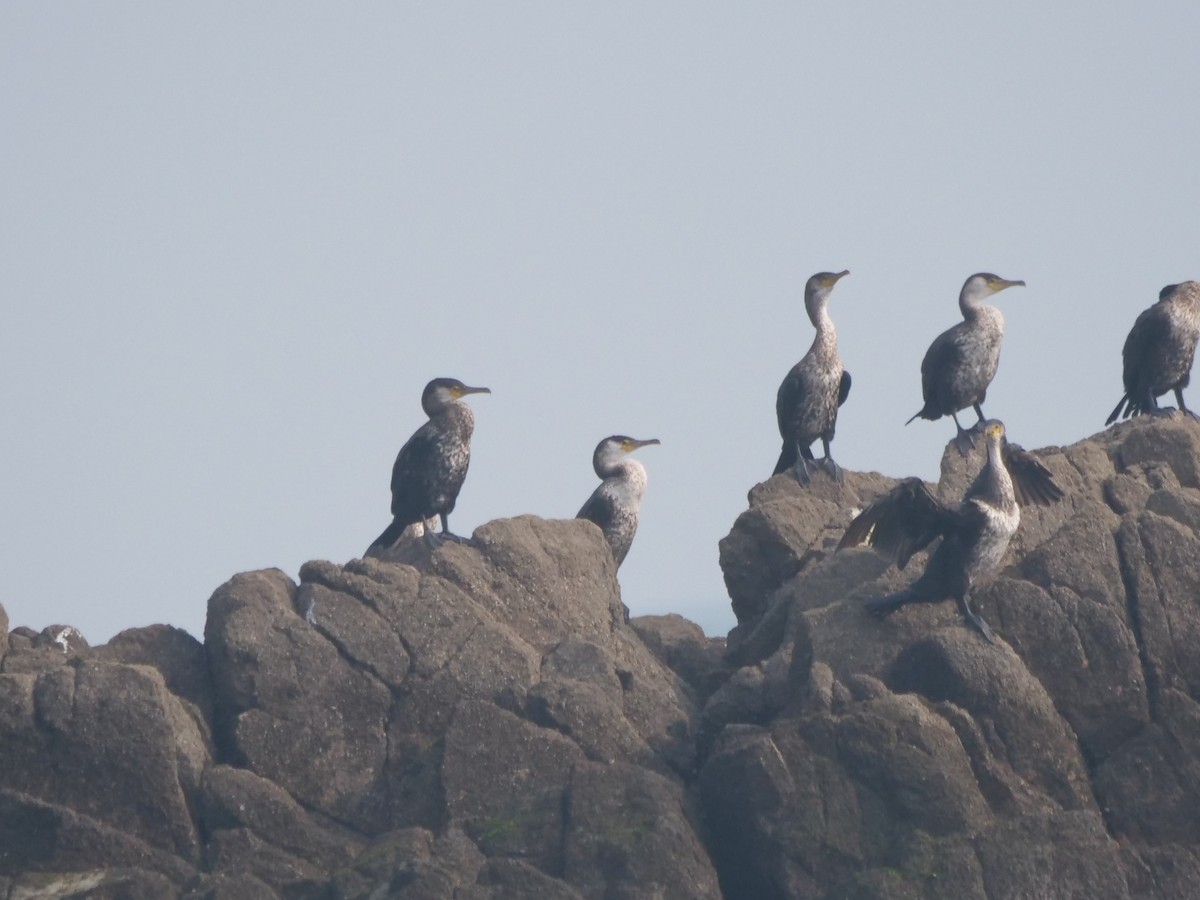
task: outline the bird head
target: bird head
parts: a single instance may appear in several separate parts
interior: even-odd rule
[[[1025,286],[1025,282],[1021,280],[1008,280],[991,273],[976,273],[968,278],[964,284],[961,293],[963,299],[981,299],[1013,286]]]
[[[422,396],[422,406],[426,413],[432,415],[431,410],[436,410],[469,394],[490,393],[490,389],[486,387],[471,387],[454,378],[435,378],[428,383],[424,389]]]
[[[611,465],[626,455],[644,446],[661,444],[658,438],[641,440],[624,435],[612,435],[601,440],[595,450],[593,459],[594,465],[598,470],[606,465]]]
[[[809,277],[805,287],[805,306],[811,316],[826,300],[833,288],[839,280],[849,274],[848,269],[837,273],[821,272]]]

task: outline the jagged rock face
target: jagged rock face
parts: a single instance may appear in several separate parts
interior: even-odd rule
[[[237,575],[211,596],[204,643],[167,626],[133,629],[94,649],[71,627],[0,630],[0,900],[35,897],[225,900],[436,898],[466,900],[625,900],[689,898],[1194,898],[1200,874],[1200,484],[1200,424],[1158,418],[1127,423],[1071,447],[1041,452],[1068,497],[1053,508],[1028,510],[1000,575],[976,588],[975,603],[1003,640],[992,646],[962,624],[953,605],[907,607],[881,623],[862,614],[862,602],[915,579],[924,557],[899,574],[869,550],[832,551],[853,513],[894,482],[880,475],[848,473],[845,486],[818,477],[807,491],[785,475],[760,484],[719,550],[738,622],[726,645],[676,615],[626,621],[610,551],[590,524],[525,517],[483,525],[471,545],[447,543],[431,554],[421,540],[403,541],[384,558],[304,565],[298,584],[274,569]],[[947,454],[938,493],[957,500],[980,462]]]
[[[128,631],[96,649],[59,625],[39,633],[15,632],[0,675],[0,896],[127,896],[209,898],[308,897],[485,898],[720,897],[716,875],[688,802],[688,782],[694,775],[695,694],[626,624],[609,547],[588,523],[524,518],[490,523],[477,531],[473,545],[446,544],[431,555],[420,540],[399,546],[392,560],[356,560],[344,567],[316,561],[303,567],[298,585],[276,570],[238,574],[211,597],[204,644],[165,626]],[[711,643],[694,632],[672,644]]]
[[[974,603],[1004,641],[993,647],[963,625],[953,604],[906,607],[881,623],[862,614],[862,601],[896,590],[920,574],[923,554],[898,574],[868,549],[833,550],[854,512],[891,483],[851,472],[843,489],[828,483],[808,494],[786,478],[775,478],[751,492],[751,506],[721,545],[727,584],[742,591],[728,656],[744,666],[708,701],[702,717],[700,741],[711,741],[701,776],[703,806],[725,895],[730,898],[919,897],[1194,897],[1200,830],[1200,697],[1196,648],[1200,614],[1200,425],[1183,419],[1140,419],[1078,444],[1039,453],[1068,496],[1055,507],[1027,509],[1000,576],[976,588]],[[946,453],[938,494],[947,501],[959,498],[981,462]]]

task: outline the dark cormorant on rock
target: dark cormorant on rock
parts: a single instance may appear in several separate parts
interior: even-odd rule
[[[1020,505],[1050,505],[1064,496],[1051,474],[1033,455],[1006,441],[1004,425],[991,419],[982,428],[987,446],[987,461],[956,508],[942,504],[918,478],[908,478],[870,505],[851,522],[838,546],[839,550],[866,542],[903,569],[911,557],[939,537],[943,538],[926,563],[924,573],[907,589],[867,602],[870,614],[882,619],[907,603],[954,600],[966,622],[977,629],[991,643],[997,638],[983,619],[971,609],[967,596],[970,588],[997,569],[1020,522]]]
[[[442,538],[462,540],[449,532],[447,518],[454,507],[469,466],[474,417],[470,407],[460,399],[468,394],[491,393],[487,387],[470,387],[453,378],[437,378],[427,383],[422,395],[422,407],[429,418],[400,449],[393,467],[391,482],[393,521],[367,550],[385,549],[395,543],[408,525],[436,516],[440,517]],[[426,542],[432,546],[438,540],[428,528],[425,533]]]
[[[1106,425],[1124,417],[1160,413],[1157,398],[1170,390],[1174,392],[1180,410],[1194,418],[1198,417],[1184,403],[1182,389],[1188,385],[1200,331],[1200,285],[1194,280],[1175,285],[1168,285],[1161,290],[1158,301],[1138,316],[1125,342],[1122,353],[1125,393],[1106,421]]]
[[[842,480],[841,471],[830,455],[830,443],[834,436],[838,409],[846,401],[851,385],[851,378],[838,355],[836,330],[827,310],[828,296],[837,282],[850,272],[824,272],[813,275],[805,285],[805,308],[816,330],[812,345],[804,356],[788,373],[779,387],[776,406],[779,430],[783,441],[782,450],[773,473],[777,475],[793,467],[800,484],[811,483],[807,461],[815,460],[810,445],[819,438],[825,454],[818,464],[838,481]]]
[[[986,297],[1012,286],[1024,286],[1024,281],[1003,279],[991,273],[977,273],[968,278],[960,291],[959,305],[964,320],[942,333],[932,342],[923,359],[921,366],[924,406],[905,423],[917,418],[933,420],[950,415],[958,428],[954,444],[965,457],[975,445],[970,431],[963,429],[957,418],[957,412],[972,406],[979,417],[972,431],[978,430],[985,421],[981,405],[997,370],[1004,331],[1004,321],[1000,310],[982,302]]]
[[[600,441],[593,454],[593,468],[602,481],[582,507],[576,517],[592,521],[600,528],[611,549],[618,569],[630,549],[637,527],[640,508],[647,481],[646,471],[642,464],[628,455],[640,447],[660,444],[658,439],[639,440],[623,435],[613,435]]]

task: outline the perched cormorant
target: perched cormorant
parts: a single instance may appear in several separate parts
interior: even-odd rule
[[[460,399],[468,394],[491,393],[487,387],[470,387],[453,378],[437,378],[427,383],[422,395],[422,407],[429,418],[400,449],[393,467],[391,482],[393,521],[367,550],[387,548],[396,542],[408,525],[436,516],[441,517],[441,538],[460,539],[449,532],[447,518],[454,507],[469,466],[474,417],[470,407]],[[426,530],[425,539],[431,546],[438,542],[432,531]]]
[[[838,355],[836,330],[827,310],[828,297],[837,281],[850,273],[843,271],[838,273],[823,272],[813,275],[806,284],[804,301],[808,315],[816,330],[812,345],[804,356],[788,373],[779,387],[776,407],[779,430],[783,441],[782,450],[773,473],[778,474],[794,467],[797,479],[803,484],[811,483],[807,461],[815,460],[810,445],[819,438],[825,454],[818,464],[840,483],[843,474],[830,455],[830,443],[834,436],[838,409],[846,401],[851,385],[851,378]]]
[[[1012,286],[1024,286],[1024,281],[1003,279],[991,273],[977,273],[968,278],[960,291],[959,306],[964,320],[942,333],[932,342],[923,359],[921,366],[924,406],[906,424],[919,417],[930,421],[948,415],[953,418],[957,429],[954,444],[965,457],[974,444],[971,432],[963,429],[957,418],[957,412],[972,406],[979,417],[971,431],[979,430],[985,420],[981,407],[989,386],[997,370],[1004,331],[1004,321],[1000,310],[982,302],[986,297]]]
[[[639,440],[623,435],[613,435],[600,441],[593,454],[593,468],[602,480],[575,517],[589,520],[599,526],[611,549],[614,560],[619,569],[630,548],[637,528],[639,512],[647,480],[645,468],[640,462],[627,455],[640,447],[660,444],[658,439]]]
[[[1106,421],[1110,425],[1119,418],[1160,412],[1156,398],[1170,390],[1174,392],[1180,410],[1194,418],[1196,414],[1186,407],[1181,390],[1188,385],[1195,352],[1200,333],[1200,285],[1194,280],[1175,285],[1168,285],[1161,290],[1158,301],[1138,316],[1123,346],[1123,377],[1125,393]]]
[[[911,557],[940,536],[943,540],[928,559],[923,574],[907,589],[867,602],[867,610],[882,619],[907,603],[954,600],[966,622],[977,629],[988,641],[995,642],[994,632],[970,606],[967,595],[972,586],[997,569],[1020,522],[1020,505],[1050,505],[1064,496],[1049,470],[1027,451],[1006,442],[1004,425],[997,420],[989,420],[982,427],[987,447],[987,461],[956,508],[943,505],[918,478],[908,478],[871,504],[851,522],[837,549],[868,543],[902,570]]]

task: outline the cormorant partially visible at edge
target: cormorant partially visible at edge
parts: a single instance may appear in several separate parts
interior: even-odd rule
[[[1123,378],[1125,393],[1106,421],[1106,426],[1120,418],[1161,412],[1156,399],[1170,390],[1174,392],[1179,409],[1193,418],[1197,417],[1184,403],[1182,389],[1188,385],[1200,331],[1200,285],[1194,280],[1175,285],[1168,285],[1161,290],[1158,301],[1138,316],[1123,346]]]
[[[971,433],[962,427],[957,418],[957,412],[972,406],[980,419],[970,431],[978,430],[985,421],[981,406],[989,386],[997,371],[1004,330],[1003,316],[998,309],[982,302],[986,297],[1013,286],[1024,286],[1024,281],[1003,279],[991,273],[977,273],[968,278],[960,291],[959,306],[964,319],[935,338],[924,356],[921,366],[924,406],[904,424],[909,423],[918,417],[932,421],[949,414],[958,428],[954,444],[965,457],[974,445]]]
[[[593,468],[602,481],[582,507],[576,517],[589,520],[599,526],[611,549],[618,569],[630,549],[637,527],[641,503],[647,481],[646,471],[642,463],[627,455],[643,446],[660,444],[658,439],[639,440],[623,435],[614,435],[600,440],[593,453]]]
[[[850,272],[824,272],[813,275],[806,283],[804,301],[808,315],[816,330],[812,345],[804,356],[788,373],[778,389],[776,408],[779,430],[783,441],[782,450],[773,473],[779,474],[792,467],[801,484],[811,483],[807,461],[815,460],[810,445],[819,438],[825,454],[818,464],[838,481],[842,480],[841,471],[830,455],[830,443],[834,437],[838,409],[846,401],[851,385],[851,378],[838,355],[836,330],[827,310],[828,296],[837,282]]]
[[[448,514],[452,512],[469,466],[474,417],[470,407],[460,399],[468,394],[491,393],[487,387],[470,387],[453,378],[437,378],[427,383],[422,395],[422,407],[429,418],[400,449],[393,467],[391,482],[393,521],[367,550],[388,548],[397,541],[407,526],[438,515],[441,522],[441,538],[462,540],[448,530]],[[427,529],[424,536],[428,545],[435,546],[439,538]]]
[[[971,608],[967,595],[972,587],[999,567],[1012,536],[1018,529],[1021,505],[1050,505],[1064,496],[1050,472],[1033,455],[1006,441],[1004,425],[992,419],[982,427],[988,451],[986,463],[956,508],[943,505],[918,478],[908,478],[870,505],[851,522],[837,549],[868,543],[902,570],[912,556],[941,536],[942,541],[929,558],[921,576],[907,589],[867,602],[868,612],[881,619],[904,605],[917,602],[934,603],[953,598],[965,620],[992,643],[997,639],[987,623]]]

